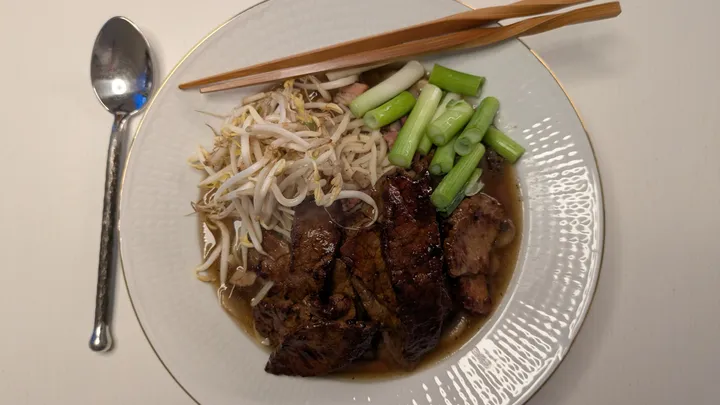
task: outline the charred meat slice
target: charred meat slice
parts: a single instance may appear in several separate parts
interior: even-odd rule
[[[371,345],[377,329],[373,322],[365,323],[356,320],[355,295],[345,264],[334,259],[342,236],[329,213],[338,214],[339,203],[327,209],[318,206],[312,201],[297,207],[291,237],[292,250],[274,240],[263,240],[263,247],[275,246],[267,257],[261,257],[259,266],[262,276],[275,282],[275,286],[259,304],[252,309],[256,331],[268,339],[275,348],[266,366],[266,371],[275,374],[306,376],[324,375],[339,370],[365,354]]]
[[[321,376],[340,370],[365,354],[370,347],[377,328],[374,324],[369,323],[350,321],[346,322],[337,321],[315,323],[301,327],[286,337],[280,345],[271,355],[266,367],[266,371],[273,374],[301,376]]]
[[[295,303],[280,296],[276,295],[277,296],[267,297],[261,301],[253,309],[253,318],[256,331],[262,336],[269,339],[271,346],[277,346],[288,335],[304,324],[312,323],[315,319],[315,317],[306,305]]]
[[[432,151],[426,155],[422,155],[418,154],[414,157],[411,167],[413,172],[415,173],[415,177],[419,179],[423,178],[427,174],[432,160],[434,156],[434,152]]]
[[[248,254],[248,270],[257,272],[260,277],[277,282],[287,277],[289,269],[290,257],[290,245],[275,232],[263,230],[262,234],[263,238],[262,247],[268,255],[262,255],[254,249],[249,249]]]
[[[482,193],[464,200],[453,213],[447,222],[447,236],[444,243],[445,256],[448,267],[449,274],[453,277],[476,274],[491,274],[490,253],[494,246],[497,237],[503,231],[508,231],[512,224],[501,204],[496,200],[486,194]]]
[[[387,178],[387,185],[383,194],[384,216],[383,232],[381,237],[383,256],[396,297],[397,305],[396,314],[399,321],[399,326],[386,332],[386,342],[397,362],[410,369],[425,354],[438,344],[443,323],[450,311],[452,305],[443,268],[443,262],[440,235],[435,210],[430,201],[431,190],[427,175],[417,180],[413,180],[403,174],[397,174]]]
[[[394,314],[396,307],[395,293],[382,256],[380,234],[380,230],[376,227],[351,233],[346,239],[341,249],[342,260],[351,271],[352,277],[352,284],[360,299],[365,310],[370,318],[383,325],[397,325],[397,320]]]
[[[335,320],[349,314],[353,308],[353,304],[351,298],[342,294],[332,294],[325,303],[318,295],[305,297],[304,303],[313,315],[321,319]],[[349,318],[352,319],[354,316],[354,310]]]
[[[308,288],[312,288],[313,292],[320,290],[324,284],[325,278],[329,272],[341,239],[341,233],[331,216],[338,217],[340,213],[339,203],[327,208],[317,206],[314,201],[307,201],[297,207],[291,235],[292,242],[291,265],[291,271],[295,273],[309,273],[314,281]]]
[[[481,274],[476,275],[470,275],[461,277],[457,279],[457,295],[461,300],[463,307],[472,313],[479,315],[485,315],[489,314],[492,308],[491,300],[488,288],[488,284],[485,276]]]
[[[260,335],[268,338],[270,343],[275,349],[266,366],[266,371],[275,374],[306,376],[316,376],[330,373],[345,367],[369,350],[378,327],[372,322],[363,323],[356,320],[357,313],[353,299],[354,293],[344,267],[338,266],[333,273],[333,287],[331,295],[325,299],[316,294],[307,295],[301,302],[293,302],[279,294],[265,298],[253,310],[255,328]]]
[[[289,255],[282,256],[267,266],[263,263],[261,275],[275,282],[271,295],[281,294],[295,302],[299,302],[309,294],[319,294],[324,288],[328,274],[333,268],[334,258],[341,239],[341,233],[338,227],[331,221],[331,212],[334,218],[340,212],[339,203],[327,208],[317,206],[314,201],[307,201],[297,207],[291,235],[291,241],[292,249]]]
[[[343,262],[337,260],[330,279],[332,285],[330,295],[327,299],[323,299],[318,295],[311,295],[305,298],[304,302],[310,309],[312,313],[321,318],[331,320],[348,320],[355,319],[357,315],[354,301],[356,296],[351,284],[348,272]]]

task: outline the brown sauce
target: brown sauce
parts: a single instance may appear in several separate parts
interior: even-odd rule
[[[502,176],[497,176],[485,171],[481,179],[485,185],[483,192],[495,198],[503,205],[516,226],[517,232],[512,244],[493,252],[500,258],[500,269],[495,276],[490,279],[490,292],[493,304],[493,310],[497,308],[506,291],[515,269],[522,237],[522,204],[514,167],[506,162]],[[250,304],[250,299],[256,294],[258,287],[240,289],[230,287],[221,296],[223,307],[240,328],[250,335],[260,348],[270,353],[270,348],[260,343],[260,338],[255,332]],[[443,337],[437,348],[423,358],[415,371],[433,365],[450,355],[466,344],[480,329],[491,315],[485,316],[468,315],[467,327],[455,336],[449,336],[447,328],[443,333]],[[360,379],[400,377],[409,373],[382,354],[381,349],[377,359],[358,361],[334,376],[342,378]],[[208,271],[218,280],[219,268],[215,266]],[[216,293],[219,287],[219,281],[214,281],[212,293]],[[452,325],[457,314],[453,314],[447,324]],[[233,224],[228,224],[231,230]]]

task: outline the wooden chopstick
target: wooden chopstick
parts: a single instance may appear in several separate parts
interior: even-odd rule
[[[516,37],[537,34],[568,25],[617,17],[621,12],[619,1],[576,9],[562,13],[529,18],[506,26],[489,28],[485,27],[470,29],[370,51],[362,52],[326,61],[289,68],[279,69],[252,75],[201,88],[202,94],[277,81],[312,74],[351,67],[372,65],[381,62],[398,61],[409,57],[434,53],[445,50],[465,49],[488,45]]]
[[[619,2],[615,2],[605,3],[576,9],[568,12],[545,16],[530,18],[502,28],[511,28],[507,30],[497,30],[475,40],[466,43],[452,49],[468,49],[488,45],[512,38],[522,36],[529,36],[549,31],[566,26],[595,21],[613,18],[621,14],[622,10]]]
[[[563,8],[587,2],[593,0],[523,0],[509,5],[491,7],[464,12],[421,24],[372,36],[349,41],[310,51],[274,60],[180,84],[178,88],[187,89],[260,73],[267,71],[288,68],[335,59],[356,53],[370,51],[404,43],[476,27],[505,19],[524,17],[552,12]]]

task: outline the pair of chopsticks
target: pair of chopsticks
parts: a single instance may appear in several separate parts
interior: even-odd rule
[[[535,16],[593,0],[523,0],[512,4],[468,11],[418,25],[350,41],[204,78],[181,84],[180,89],[200,88],[201,93],[214,92],[283,80],[296,77],[352,67],[359,67],[392,62],[446,50],[469,49],[488,45],[517,37],[537,34],[569,25],[612,18],[622,13],[619,1],[584,7],[561,13],[532,17],[506,26],[488,27],[484,25],[506,19]]]

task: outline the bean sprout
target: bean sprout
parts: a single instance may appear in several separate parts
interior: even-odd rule
[[[332,97],[328,91],[328,90],[322,87],[322,85],[318,79],[314,76],[310,75],[308,78],[316,87],[314,90],[318,91],[323,99],[327,101],[331,101]]]
[[[204,192],[193,207],[204,219],[205,238],[214,242],[206,248],[202,264],[195,268],[197,278],[210,282],[214,274],[207,271],[215,265],[219,269],[220,293],[230,286],[244,288],[248,285],[261,283],[262,287],[252,302],[255,306],[272,289],[273,283],[248,270],[248,259],[251,248],[261,255],[268,255],[263,246],[263,233],[273,232],[290,241],[295,207],[314,197],[316,205],[327,207],[341,199],[358,199],[374,210],[371,225],[378,219],[377,203],[363,189],[375,184],[381,176],[392,168],[387,159],[388,147],[380,133],[366,127],[363,120],[354,118],[347,105],[332,101],[331,91],[359,81],[357,73],[323,83],[314,76],[288,81],[282,86],[243,98],[242,103],[225,116],[219,131],[213,129],[214,145],[212,149],[198,148],[187,162],[206,177],[198,183]],[[323,98],[312,100],[310,92]]]
[[[313,90],[320,91],[320,89],[325,90],[332,90],[347,86],[356,82],[360,79],[358,75],[352,75],[332,81],[324,83],[316,83],[313,79],[313,84],[305,84],[296,82],[294,85],[296,87],[308,90]]]
[[[215,221],[214,224],[220,229],[221,233],[221,242],[220,265],[220,279],[221,285],[225,285],[227,279],[228,271],[228,263],[230,244],[230,238],[228,229],[226,225],[221,221]]]
[[[274,284],[274,282],[273,281],[269,281],[264,285],[256,295],[256,296],[251,299],[251,307],[255,307],[265,297]]]

